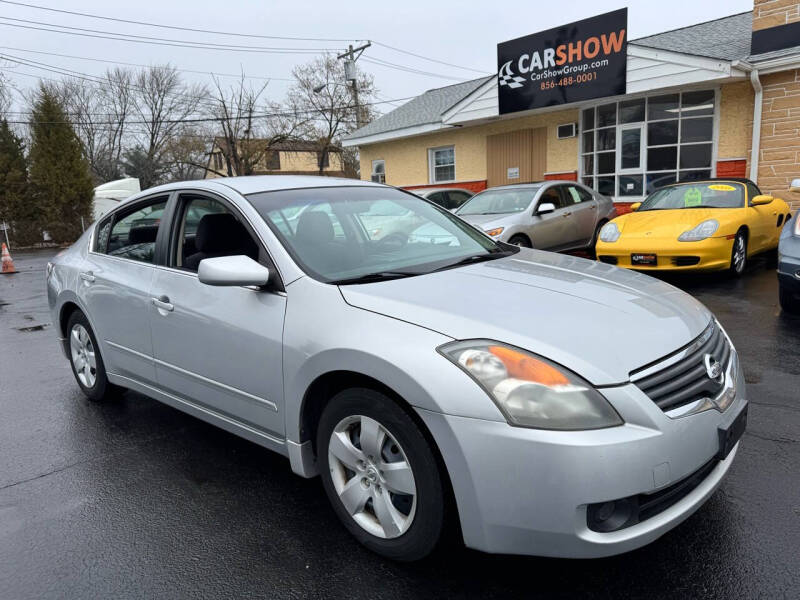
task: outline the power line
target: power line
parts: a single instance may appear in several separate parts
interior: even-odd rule
[[[24,52],[66,58],[118,65],[122,65],[143,68],[149,68],[153,65],[148,65],[88,57],[64,54],[12,47],[4,46],[0,46],[0,49],[5,49],[20,52]],[[177,72],[226,77],[240,78],[243,74],[218,73],[211,71],[205,71],[177,68]],[[251,76],[245,75],[244,79],[251,79],[273,81],[280,81],[291,82],[296,80],[291,78],[260,76]]]
[[[100,15],[47,7],[10,0],[0,0],[0,2],[35,9],[108,21],[139,25],[173,30],[256,39],[268,39],[302,41],[341,42],[351,42],[356,40],[336,38],[320,38],[308,37],[276,36],[195,28],[113,17],[104,16]],[[485,75],[484,71],[440,60],[406,50],[374,40],[372,43],[387,49],[423,60]]]
[[[336,48],[299,48],[244,46],[202,42],[196,42],[189,40],[178,40],[113,32],[105,32],[97,30],[55,24],[9,17],[0,17],[0,19],[13,21],[17,23],[0,23],[0,25],[5,26],[50,32],[83,37],[115,40],[133,43],[212,50],[269,54],[317,54],[327,52],[338,52]],[[47,29],[46,27],[57,27],[62,29]],[[18,23],[32,23],[33,25],[22,25]],[[67,28],[72,31],[62,31]],[[39,25],[44,27],[38,27],[34,25]]]
[[[482,75],[486,75],[485,71],[480,70],[451,63],[432,58],[401,49],[378,41],[373,41],[373,44],[404,54],[432,62],[481,74]],[[6,0],[0,0],[1,2]]]
[[[41,6],[8,0],[0,0],[1,3],[10,4],[41,10],[110,21],[176,30],[210,34],[262,39],[273,39],[280,40],[334,42],[351,42],[357,40],[347,39],[302,37],[284,36],[274,36],[259,34],[250,34],[235,32],[229,32],[163,24],[104,16]]]
[[[421,70],[389,62],[378,58],[365,56],[361,59],[369,63],[410,73],[415,74],[442,79],[447,79],[460,82],[467,81],[463,78],[440,74]]]

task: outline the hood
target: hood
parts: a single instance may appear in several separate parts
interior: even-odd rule
[[[697,209],[655,210],[629,213],[620,217],[615,220],[626,239],[635,239],[639,238],[676,240],[680,234],[695,227],[702,222],[709,219],[716,219],[722,224],[736,213],[738,209]]]
[[[488,230],[500,226],[509,226],[522,212],[515,213],[491,214],[484,214],[464,215],[456,213],[457,216],[480,230]]]
[[[630,371],[654,361],[678,349],[700,335],[712,317],[703,305],[677,288],[648,276],[580,258],[523,248],[519,253],[505,258],[420,276],[362,285],[340,286],[345,301],[353,306],[419,325],[457,339],[485,338],[507,343],[538,354],[563,365],[598,386],[628,382]]]

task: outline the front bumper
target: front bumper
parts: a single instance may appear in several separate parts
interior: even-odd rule
[[[800,294],[800,258],[786,255],[780,255],[778,266],[778,278],[781,285],[783,287],[791,293],[796,294]]]
[[[596,253],[599,260],[621,267],[645,272],[650,271],[723,270],[729,267],[732,252],[733,240],[726,237],[716,237],[697,242],[686,242],[640,239],[626,239],[624,237],[616,242],[597,242]],[[631,254],[657,254],[658,263],[654,266],[634,265],[631,260]],[[698,259],[695,264],[684,264],[689,257]]]
[[[629,551],[652,542],[687,518],[713,494],[732,464],[739,444],[678,502],[640,523],[607,534],[588,529],[586,506],[664,489],[689,476],[714,459],[719,447],[718,427],[728,427],[747,405],[742,369],[737,369],[737,396],[724,413],[714,409],[678,418],[671,418],[632,384],[601,390],[626,422],[623,426],[592,431],[560,432],[512,427],[505,423],[419,411],[441,450],[456,496],[465,545],[485,552],[580,558],[602,557]]]

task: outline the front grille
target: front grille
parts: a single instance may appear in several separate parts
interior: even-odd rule
[[[687,346],[657,361],[631,372],[631,381],[665,412],[705,398],[713,398],[719,395],[724,386],[724,377],[715,379],[710,378],[707,371],[705,357],[709,353],[722,367],[722,371],[726,373],[731,356],[731,345],[716,321],[712,321],[706,330],[696,339]]]
[[[671,261],[674,266],[690,266],[698,264],[700,262],[700,258],[696,256],[675,256],[677,257],[672,257]]]

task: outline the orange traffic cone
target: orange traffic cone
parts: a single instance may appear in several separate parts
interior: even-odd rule
[[[5,274],[10,274],[17,273],[12,259],[8,251],[6,244],[2,242],[2,269],[0,273]]]

